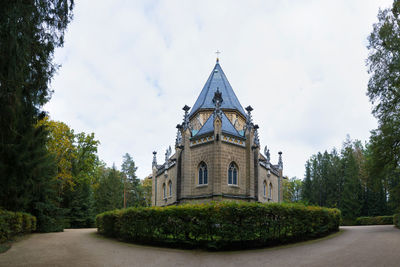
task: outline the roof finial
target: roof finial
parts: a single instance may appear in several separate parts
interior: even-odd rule
[[[153,167],[157,166],[157,160],[156,156],[157,152],[155,151],[153,152],[153,156],[152,167]]]
[[[186,105],[183,108],[183,109],[185,112],[184,116],[183,123],[182,125],[184,130],[188,129],[190,126],[188,111],[190,110],[190,107]]]
[[[253,108],[249,105],[250,106],[246,107],[247,114],[246,119],[246,128],[249,129],[253,128],[253,122],[252,118],[251,111],[253,111]]]
[[[219,54],[222,52],[218,50],[215,52],[217,55],[216,61],[218,64],[219,60]]]
[[[255,132],[254,133],[254,145],[258,147],[260,146],[259,136],[258,131],[259,126],[257,125],[258,124],[254,125]]]

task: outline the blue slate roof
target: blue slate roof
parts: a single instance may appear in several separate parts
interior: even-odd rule
[[[230,135],[238,137],[243,138],[243,135],[240,134],[232,124],[228,118],[226,117],[225,113],[222,112],[222,126],[221,124],[222,129],[221,129],[223,133],[230,134]],[[203,135],[214,132],[214,120],[215,116],[214,113],[212,113],[200,130],[194,135],[194,137]]]
[[[200,129],[194,136],[200,136],[209,133],[214,132],[214,113],[212,113],[210,117],[209,117],[205,123]]]
[[[218,61],[217,62],[211,73],[200,94],[189,114],[189,118],[196,113],[200,109],[214,109],[215,106],[212,100],[217,89],[217,87],[222,94],[223,101],[221,107],[223,109],[234,109],[240,112],[243,116],[247,116],[227,79]]]

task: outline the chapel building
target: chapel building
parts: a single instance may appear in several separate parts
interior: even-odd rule
[[[282,194],[283,164],[281,151],[276,165],[270,163],[270,153],[265,145],[264,155],[260,153],[260,144],[258,132],[259,126],[253,123],[251,112],[253,110],[251,106],[246,107],[245,112],[227,79],[221,67],[218,58],[216,64],[192,108],[185,105],[183,122],[177,125],[177,135],[173,154],[170,146],[166,152],[163,164],[157,164],[156,152],[153,152],[152,173],[152,206],[164,206],[192,202],[199,203],[213,201],[219,201],[236,200],[254,202],[282,202]]]

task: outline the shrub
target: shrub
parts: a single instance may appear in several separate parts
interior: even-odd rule
[[[36,217],[33,216],[27,213],[17,212],[13,212],[4,210],[0,210],[0,242],[6,241],[10,239],[15,235],[29,233],[36,230]]]
[[[393,224],[393,216],[377,216],[375,217],[358,217],[355,222],[356,225],[389,225]]]
[[[400,228],[400,213],[398,214],[393,215],[393,223],[396,227]]]
[[[107,236],[116,237],[124,240],[143,243],[167,244],[176,246],[193,247],[200,247],[212,249],[220,249],[246,247],[256,247],[276,243],[280,243],[322,236],[334,231],[338,231],[341,215],[339,210],[319,207],[305,206],[297,204],[273,204],[222,202],[203,204],[189,204],[176,206],[143,208],[132,208],[107,212],[97,215],[96,220],[98,232]]]

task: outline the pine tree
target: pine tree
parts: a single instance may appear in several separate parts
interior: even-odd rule
[[[131,156],[127,152],[123,157],[123,162],[121,168],[122,172],[124,175],[124,207],[139,206],[145,205],[144,204],[143,190],[140,184],[140,180],[137,178],[136,173],[137,168]]]
[[[342,199],[342,209],[341,209],[343,217],[347,219],[353,220],[361,215],[362,202],[361,191],[361,184],[359,178],[359,167],[357,163],[351,143],[345,143],[342,153],[342,167],[344,171],[344,185]]]
[[[103,170],[103,174],[101,177],[94,193],[95,205],[95,210],[97,214],[106,211],[123,208],[123,174],[118,171],[114,164],[113,167],[108,169]]]
[[[305,165],[305,175],[303,184],[301,192],[301,197],[304,202],[306,202],[311,203],[312,185],[311,176],[310,161],[308,160]]]
[[[38,229],[42,231],[52,230],[59,227],[54,225],[59,222],[58,211],[55,205],[57,201],[51,177],[55,174],[55,164],[46,151],[46,141],[47,131],[42,127],[36,127],[37,121],[45,116],[40,108],[49,100],[51,92],[48,85],[57,68],[53,61],[54,49],[63,45],[64,32],[72,17],[71,13],[73,5],[73,1],[51,1],[40,0],[36,1],[1,1],[0,6],[0,148],[0,206],[10,210],[19,210],[31,212],[38,217]]]

